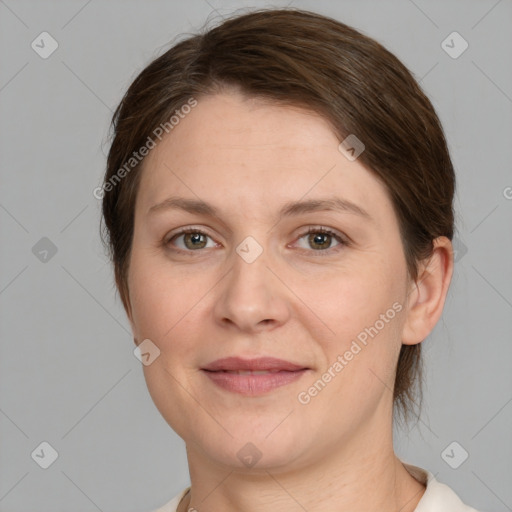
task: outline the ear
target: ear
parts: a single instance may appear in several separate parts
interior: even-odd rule
[[[137,346],[139,344],[137,341],[135,325],[132,312],[131,306],[131,302],[129,296],[129,292],[126,291],[124,295],[121,291],[120,293],[121,299],[125,312],[129,321],[135,345]]]
[[[131,316],[128,316],[132,333],[133,339],[135,346],[138,346],[138,344],[141,343],[137,341],[137,335],[136,333],[134,324]]]
[[[133,339],[135,346],[138,346],[140,342],[140,341],[137,340],[137,334],[134,323],[133,318],[130,311],[127,308],[127,315],[130,325],[132,333]]]
[[[435,239],[433,253],[430,258],[420,264],[417,281],[413,282],[408,292],[406,311],[406,317],[402,332],[402,343],[406,345],[413,345],[422,342],[434,328],[442,313],[453,272],[453,249],[451,241],[447,237],[443,236]]]

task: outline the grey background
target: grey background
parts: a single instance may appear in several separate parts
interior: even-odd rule
[[[163,1],[26,1],[0,0],[0,146],[1,164],[0,219],[2,232],[0,282],[1,341],[0,374],[0,511],[146,511],[164,503],[189,483],[184,444],[163,420],[149,397],[122,305],[114,291],[112,273],[98,237],[100,203],[91,193],[103,175],[110,117],[127,86],[145,64],[166,49],[179,33],[197,31],[208,18],[215,20],[242,7],[285,6],[288,2],[238,2],[213,0]],[[395,431],[396,453],[409,462],[429,469],[470,504],[484,512],[512,510],[512,369],[512,188],[512,115],[512,4],[511,0],[453,1],[295,1],[291,4],[330,15],[379,40],[409,67],[431,99],[444,125],[457,173],[457,264],[443,317],[424,345],[426,364],[426,400],[421,421],[411,432]],[[48,59],[42,59],[30,46],[42,31],[48,31],[60,46]],[[470,46],[457,60],[450,57],[440,44],[453,31],[459,32]],[[45,440],[58,451],[58,459],[47,469],[40,468],[30,455]],[[468,460],[453,470],[440,455],[455,440],[470,454]],[[41,262],[37,256],[43,236],[51,240],[58,251]]]

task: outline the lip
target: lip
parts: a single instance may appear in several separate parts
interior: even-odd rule
[[[236,393],[251,396],[267,393],[282,386],[289,384],[299,379],[307,372],[309,368],[280,359],[269,357],[263,357],[251,359],[247,359],[236,357],[229,357],[216,360],[201,369],[204,374],[218,386],[226,390]]]
[[[228,357],[213,361],[203,368],[203,370],[214,371],[290,371],[294,371],[304,369],[306,367],[284,360],[271,357],[262,357],[250,359],[246,359],[238,357]]]

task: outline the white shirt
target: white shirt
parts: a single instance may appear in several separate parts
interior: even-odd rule
[[[426,485],[426,489],[414,512],[478,512],[476,509],[464,504],[451,488],[435,479],[434,475],[430,471],[406,463],[402,461],[403,465],[414,478]],[[152,512],[177,512],[178,504],[190,488],[186,488],[162,507]]]

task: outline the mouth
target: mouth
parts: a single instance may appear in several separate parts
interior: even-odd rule
[[[200,369],[212,382],[222,389],[239,394],[251,396],[264,394],[291,383],[301,378],[310,368],[280,359],[265,357],[253,359],[246,359],[235,357],[230,357],[217,360]]]

